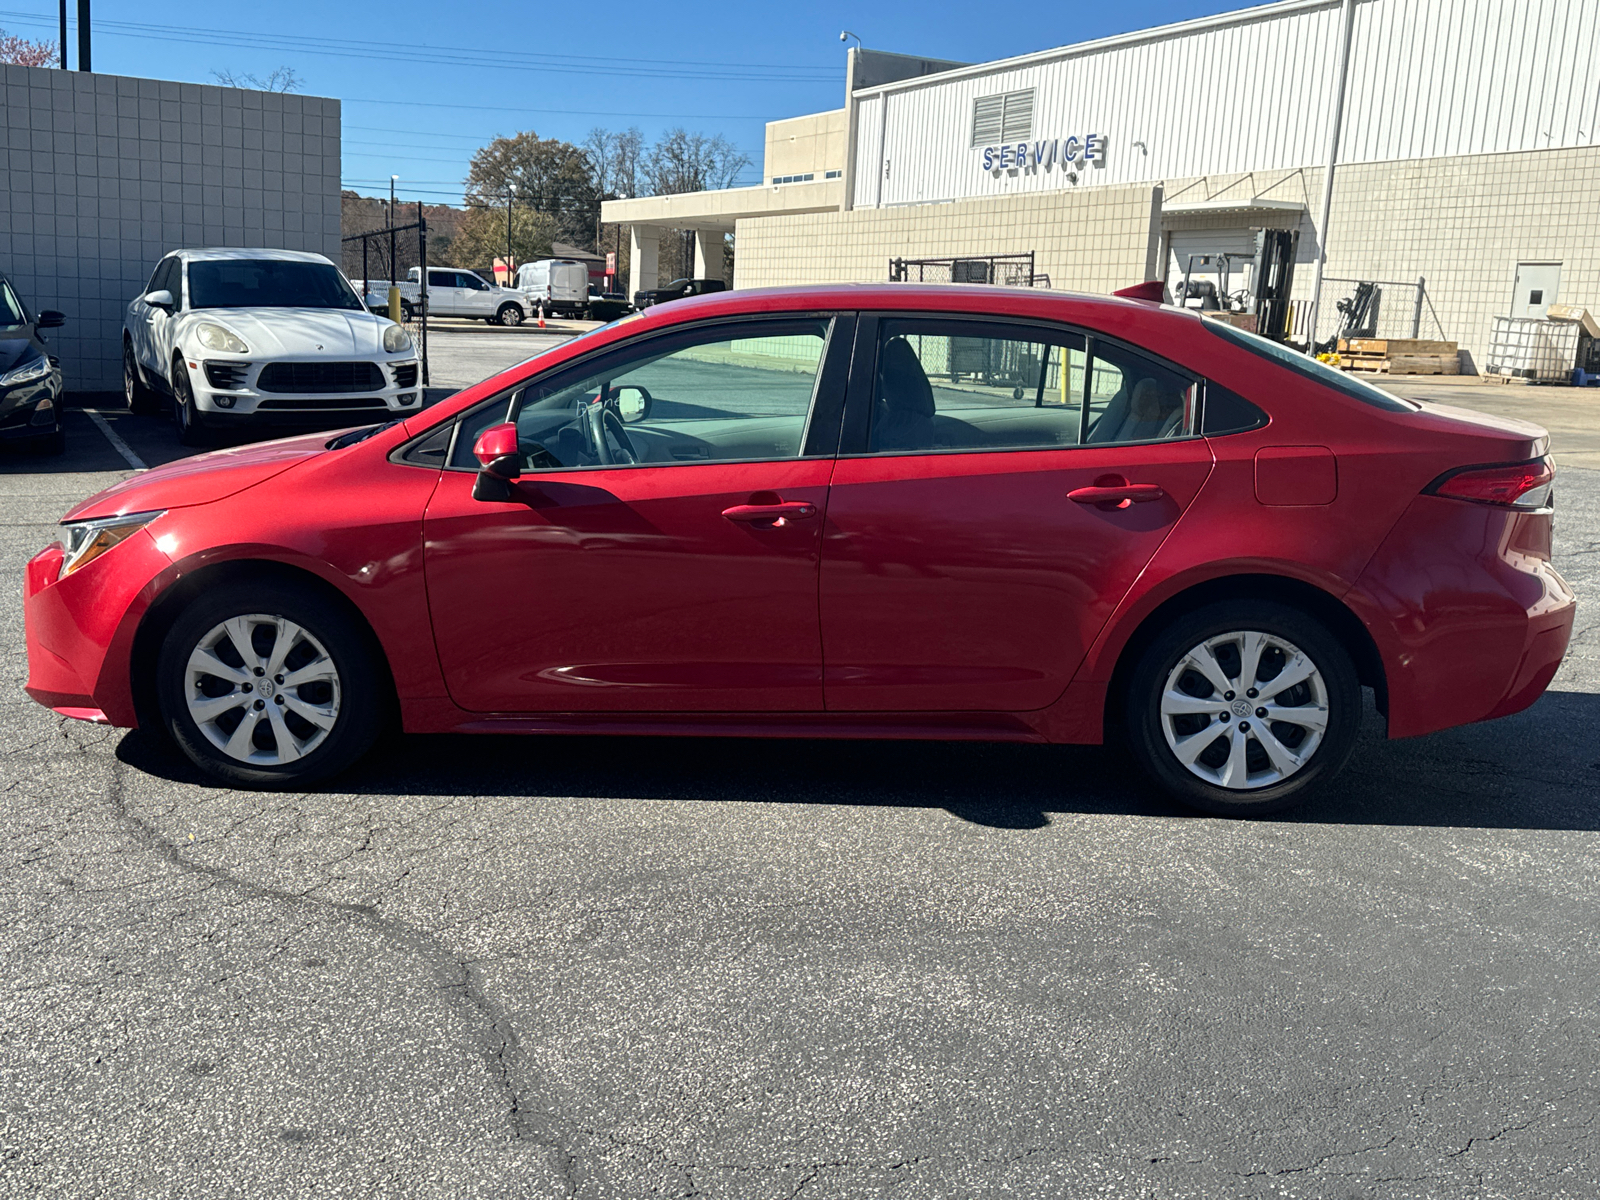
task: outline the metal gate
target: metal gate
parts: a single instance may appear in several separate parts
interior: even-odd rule
[[[381,281],[386,277],[390,288],[398,283],[404,271],[415,265],[419,268],[419,304],[406,306],[410,311],[410,319],[403,322],[418,348],[422,384],[425,389],[430,383],[428,335],[427,225],[420,200],[417,204],[417,220],[403,225],[393,225],[342,237],[342,269],[348,280],[354,274],[352,268],[358,260],[360,267],[358,292],[365,307],[374,281]],[[415,263],[409,261],[413,245],[415,249]],[[416,233],[415,240],[399,235]]]
[[[1033,251],[1019,254],[921,259],[894,258],[889,261],[889,278],[891,282],[941,283],[972,283],[1019,287],[1050,287],[1049,276],[1035,274],[1035,257]]]

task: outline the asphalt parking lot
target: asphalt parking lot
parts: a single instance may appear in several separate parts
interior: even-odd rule
[[[328,789],[297,795],[232,792],[203,781],[156,738],[59,719],[26,698],[19,574],[68,505],[129,471],[106,428],[142,463],[178,457],[170,424],[114,411],[68,413],[69,453],[60,461],[0,454],[1,653],[0,726],[0,1195],[74,1197],[1151,1197],[1592,1197],[1600,1193],[1600,623],[1586,603],[1572,651],[1548,694],[1526,714],[1411,741],[1385,742],[1376,712],[1336,794],[1279,819],[1243,823],[1193,816],[1152,795],[1115,750],[928,743],[415,738],[390,746]],[[1600,594],[1600,472],[1565,459],[1557,487],[1557,564],[1585,600]],[[437,339],[436,382],[458,385],[535,352],[536,334]],[[1501,389],[1485,403],[1538,405],[1546,398]]]

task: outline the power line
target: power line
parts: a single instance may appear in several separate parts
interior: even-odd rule
[[[837,71],[784,64],[721,64],[687,60],[617,59],[588,56],[538,54],[478,48],[432,46],[423,50],[406,44],[259,33],[100,19],[95,22],[97,33],[187,44],[197,43],[256,50],[271,49],[346,58],[533,72],[594,75],[600,69],[610,75],[643,78],[766,83],[825,82],[837,78]],[[50,24],[33,14],[0,9],[0,17],[25,24]]]

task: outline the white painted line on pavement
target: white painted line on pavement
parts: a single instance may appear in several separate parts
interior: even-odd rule
[[[111,445],[131,467],[137,470],[144,470],[148,467],[124,440],[116,433],[98,410],[91,408],[83,409],[105,436]]]

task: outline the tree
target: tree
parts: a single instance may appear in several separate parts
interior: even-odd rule
[[[500,208],[501,229],[499,247],[504,248],[504,208],[508,196],[514,197],[515,207],[548,216],[553,224],[553,238],[575,245],[593,247],[600,194],[593,181],[589,159],[581,149],[558,139],[543,139],[530,130],[512,137],[499,137],[476,152],[472,158],[464,191],[468,203]]]
[[[281,93],[295,92],[304,86],[304,82],[291,67],[285,65],[274,69],[265,79],[251,73],[237,73],[227,69],[211,71],[213,78],[223,86]]]
[[[581,146],[588,160],[595,189],[603,199],[631,198],[640,195],[640,168],[643,151],[643,135],[637,127],[617,132],[596,126],[589,133]]]
[[[59,49],[54,41],[32,41],[9,34],[0,28],[0,63],[37,67],[58,66],[60,62]]]
[[[496,257],[505,257],[507,250],[506,212],[503,206],[499,208],[472,208],[460,221],[457,233],[446,246],[436,248],[430,239],[430,259],[436,263],[474,269],[488,268]],[[512,212],[511,251],[515,262],[519,264],[552,255],[552,242],[556,239],[556,217],[514,204]]]
[[[652,194],[663,195],[708,190],[719,190],[731,187],[740,173],[752,163],[749,157],[741,153],[721,134],[710,137],[678,127],[666,132],[645,157],[641,170]]]

